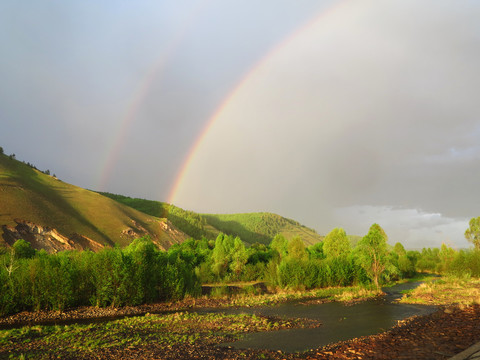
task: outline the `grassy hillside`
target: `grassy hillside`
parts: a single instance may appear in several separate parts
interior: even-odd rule
[[[257,242],[268,244],[276,234],[282,234],[288,239],[298,236],[308,245],[316,243],[324,239],[314,230],[306,227],[293,220],[271,213],[246,213],[244,214],[203,214],[208,223],[220,231],[227,234],[238,236],[244,241],[251,244]]]
[[[173,224],[187,234],[197,239],[203,237],[214,238],[221,232],[230,235],[238,236],[249,245],[257,242],[268,244],[276,234],[283,234],[288,240],[298,235],[308,245],[321,241],[323,237],[319,235],[313,230],[301,225],[297,222],[272,213],[256,213],[221,215],[209,214],[200,214],[182,209],[166,203],[106,193],[100,193],[103,195],[111,198],[121,203],[132,207],[138,210],[154,216],[167,218]]]
[[[14,219],[26,220],[39,225],[54,228],[63,235],[69,237],[75,233],[83,235],[104,245],[110,245],[117,244],[121,246],[127,245],[136,234],[142,235],[146,234],[163,247],[167,247],[173,243],[182,241],[186,238],[185,234],[174,230],[170,231],[164,222],[159,219],[119,203],[97,193],[62,182],[6,155],[0,154],[0,225],[16,226]]]
[[[176,227],[191,237],[198,239],[203,237],[212,238],[217,236],[219,231],[208,224],[203,216],[197,213],[179,208],[179,207],[162,202],[137,198],[133,198],[121,195],[102,192],[99,193],[123,204],[150,215],[167,219]]]

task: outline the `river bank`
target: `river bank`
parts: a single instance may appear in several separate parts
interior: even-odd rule
[[[0,332],[0,358],[19,357],[41,359],[51,359],[60,357],[66,359],[225,359],[418,359],[446,359],[469,347],[480,339],[480,307],[476,305],[447,311],[441,310],[429,315],[412,318],[402,322],[393,328],[381,334],[350,340],[302,353],[288,353],[266,350],[235,349],[218,346],[220,342],[231,341],[250,331],[265,331],[297,326],[301,324],[284,320],[246,315],[238,316],[214,314],[204,315],[185,314],[153,315],[130,318],[97,324],[66,326],[36,326]]]
[[[23,312],[7,316],[0,317],[0,329],[30,325],[66,324],[76,322],[88,322],[94,320],[105,320],[128,316],[139,316],[147,314],[160,314],[173,312],[211,308],[236,307],[248,307],[272,305],[294,300],[302,299],[306,302],[323,303],[333,301],[354,302],[361,301],[380,296],[384,293],[371,289],[367,289],[357,286],[350,287],[339,287],[301,291],[278,291],[274,293],[255,294],[236,294],[231,296],[225,295],[216,297],[204,296],[197,298],[187,298],[177,301],[114,308],[110,307],[102,308],[92,306],[67,309],[63,311],[47,311]]]
[[[437,311],[428,315],[411,317],[380,334],[362,337],[329,345],[305,352],[293,353],[262,349],[238,349],[219,345],[241,339],[249,333],[306,327],[314,328],[323,325],[316,321],[247,314],[197,313],[185,312],[181,309],[197,309],[211,307],[233,307],[238,298],[210,298],[186,299],[180,302],[164,303],[132,308],[109,309],[89,308],[75,309],[65,312],[51,312],[20,314],[0,319],[6,325],[29,319],[37,324],[10,330],[0,330],[0,359],[14,357],[46,359],[57,358],[111,359],[115,358],[132,359],[346,359],[447,359],[472,345],[480,340],[480,306],[464,299],[464,303],[455,303],[453,296]],[[419,287],[435,299],[443,296],[446,286],[454,286],[442,278],[438,283],[443,286],[431,285]],[[332,300],[341,298],[337,290],[328,289],[328,293],[337,295],[315,300],[311,292],[298,304]],[[147,315],[105,321],[100,318],[123,315],[137,315],[140,311]],[[457,284],[464,294],[466,287],[477,288],[480,284],[475,281]],[[301,295],[289,293],[282,296],[275,295],[270,301],[280,301]],[[49,323],[59,318],[61,325],[39,326],[40,318]],[[64,324],[64,319],[72,319],[76,324]],[[410,295],[420,290],[412,290],[404,297],[403,302]],[[84,325],[78,318],[91,322]],[[250,303],[255,304],[260,301],[256,299]],[[150,314],[155,311],[163,314]],[[92,322],[94,318],[102,321]],[[477,294],[472,290],[468,294]]]

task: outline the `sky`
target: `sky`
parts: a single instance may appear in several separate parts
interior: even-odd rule
[[[324,234],[339,226],[349,234],[364,235],[373,222],[383,226],[392,244],[399,241],[409,248],[440,246],[443,242],[456,248],[470,247],[463,237],[470,218],[479,216],[480,140],[480,108],[478,104],[480,77],[480,3],[472,0],[336,0],[313,1],[251,0],[77,1],[2,1],[0,5],[0,145],[9,154],[55,173],[61,180],[89,189],[169,202],[184,208],[205,213],[273,212],[296,220]]]

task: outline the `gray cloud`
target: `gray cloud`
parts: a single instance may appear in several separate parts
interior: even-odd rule
[[[385,209],[400,207],[414,210],[420,219],[426,214],[437,213],[444,219],[461,218],[460,223],[475,214],[477,188],[473,179],[477,178],[479,153],[476,147],[479,111],[476,104],[480,72],[475,68],[480,59],[477,24],[472,13],[478,14],[479,6],[458,9],[452,2],[386,2],[347,2],[303,32],[259,67],[221,114],[192,163],[177,196],[178,202],[200,207],[205,204],[227,211],[267,207],[283,214],[293,216],[325,232],[335,226],[334,208],[370,205]],[[438,227],[429,219],[429,226],[421,227],[424,242],[438,242]],[[414,231],[418,225],[411,216],[406,218]],[[462,244],[463,229],[453,240]],[[392,217],[399,213],[385,210]]]
[[[272,211],[294,218],[324,233],[346,220],[334,209],[360,209],[383,219],[395,237],[435,243],[445,238],[434,234],[448,233],[455,243],[462,243],[463,231],[456,238],[451,234],[478,211],[479,146],[480,127],[477,94],[480,81],[479,6],[475,1],[416,0],[380,1],[234,1],[193,1],[183,2],[167,1],[107,2],[40,2],[27,5],[12,0],[0,3],[0,83],[0,146],[43,169],[49,168],[65,181],[86,187],[165,201],[190,150],[214,113],[246,77],[205,138],[179,186],[175,199],[180,206],[206,212]],[[395,216],[404,219],[398,231],[393,227]],[[351,226],[358,233],[370,224]]]

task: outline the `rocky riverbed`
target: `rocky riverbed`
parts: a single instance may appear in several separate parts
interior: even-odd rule
[[[19,355],[24,354],[29,358],[58,358],[111,359],[292,359],[446,359],[460,352],[480,340],[480,305],[444,308],[430,315],[414,317],[401,322],[393,328],[381,334],[350,340],[302,353],[293,354],[275,351],[261,350],[236,349],[219,346],[222,342],[231,341],[247,331],[265,331],[301,325],[302,324],[276,319],[256,319],[252,322],[251,317],[236,318],[234,331],[222,331],[226,320],[214,320],[206,318],[204,322],[185,316],[183,326],[171,324],[154,331],[159,331],[159,338],[152,337],[153,330],[140,325],[130,324],[129,321],[136,321],[142,324],[142,320],[126,319],[127,326],[119,332],[120,340],[92,325],[81,331],[67,326],[65,330],[59,326],[50,328],[55,328],[63,334],[64,343],[60,340],[51,341],[46,337],[50,330],[44,330],[40,327],[31,327],[27,330],[14,330],[22,333],[14,342],[7,343],[4,334],[0,348],[0,358],[7,358],[13,354]],[[82,337],[82,343],[95,345],[81,347],[76,351],[71,339],[66,334],[72,330],[75,338]],[[175,314],[160,316],[158,322],[162,324],[169,324],[170,318],[175,318]],[[175,340],[163,341],[165,334],[175,334]],[[148,319],[154,315],[148,315],[137,319]],[[218,323],[219,328],[211,328]],[[110,330],[115,325],[107,325]]]

